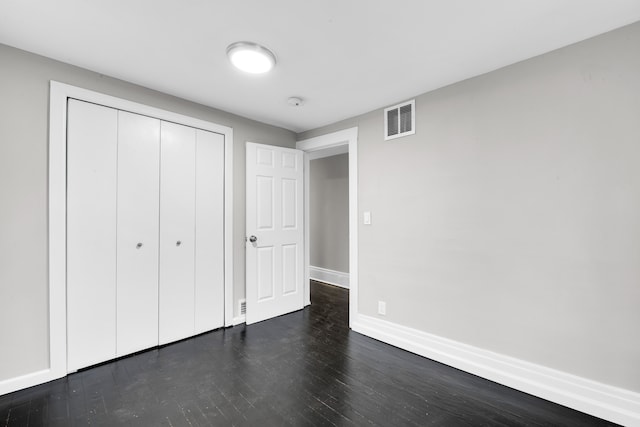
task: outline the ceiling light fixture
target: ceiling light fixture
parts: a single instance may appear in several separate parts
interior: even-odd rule
[[[237,42],[227,46],[227,55],[232,64],[237,68],[248,73],[257,74],[265,73],[272,69],[275,65],[276,61],[275,55],[267,48],[258,44],[251,42]]]

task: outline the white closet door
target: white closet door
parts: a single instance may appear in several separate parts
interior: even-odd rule
[[[161,139],[160,202],[160,266],[159,289],[159,343],[163,344],[194,335],[195,261],[195,167],[196,129],[168,122],[162,122]]]
[[[117,110],[75,100],[68,100],[67,156],[67,351],[67,366],[68,372],[114,358],[116,354],[116,168],[117,144]]]
[[[205,131],[196,130],[196,206],[195,287],[195,334],[222,327],[224,323],[224,143],[223,135]]]
[[[158,249],[159,227],[159,183],[160,121],[145,116],[119,111],[118,146],[118,192],[117,223],[117,355],[120,356],[158,345]]]

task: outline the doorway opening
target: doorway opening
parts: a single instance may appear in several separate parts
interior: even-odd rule
[[[309,206],[310,250],[310,258],[309,273],[311,281],[311,302],[316,303],[315,298],[319,293],[313,290],[322,284],[340,288],[321,295],[341,295],[334,300],[343,304],[348,301],[349,275],[349,192],[348,153],[344,153],[310,160]]]
[[[350,327],[354,324],[358,311],[357,305],[358,299],[358,258],[357,253],[358,217],[357,194],[357,139],[358,127],[344,130],[304,140],[298,141],[297,148],[304,151],[304,181],[305,189],[304,193],[305,203],[304,215],[305,233],[305,305],[309,305],[311,301],[310,291],[311,285],[310,281],[312,276],[311,249],[312,242],[311,233],[311,218],[312,213],[311,206],[311,161],[347,154],[348,172],[348,264],[349,322]]]

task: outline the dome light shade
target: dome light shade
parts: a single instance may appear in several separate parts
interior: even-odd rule
[[[237,68],[248,73],[257,74],[265,73],[272,69],[276,62],[275,55],[268,49],[255,43],[249,42],[236,42],[227,47],[227,54],[232,64]]]

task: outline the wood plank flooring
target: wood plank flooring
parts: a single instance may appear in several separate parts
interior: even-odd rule
[[[348,330],[348,292],[329,285],[312,283],[312,305],[301,311],[250,326],[243,325],[217,331],[94,367],[55,381],[0,397],[0,426],[221,426],[581,426],[609,426],[613,424],[514,390],[387,345]]]

